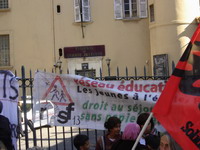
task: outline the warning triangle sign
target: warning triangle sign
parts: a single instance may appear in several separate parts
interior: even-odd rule
[[[56,76],[55,79],[54,79],[45,93],[42,97],[43,101],[45,99],[51,95],[51,99],[49,99],[53,101],[52,102],[57,104],[58,105],[68,105],[69,103],[73,103],[72,99],[71,98],[71,97],[67,91],[66,87],[63,82],[61,78],[59,77],[61,76]],[[60,84],[61,86],[61,90],[57,88],[59,87],[56,85]],[[67,101],[68,99],[68,103]]]

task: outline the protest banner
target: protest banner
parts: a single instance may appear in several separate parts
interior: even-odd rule
[[[166,86],[160,97],[153,110],[153,114],[164,127],[181,147],[185,150],[199,150],[200,148],[200,88],[200,25],[199,25],[192,38],[181,58],[178,63],[174,71],[166,85]]]
[[[3,119],[9,120],[10,124],[9,125],[12,133],[11,138],[12,136],[12,143],[15,149],[16,150],[17,150],[17,130],[18,120],[17,113],[18,97],[18,93],[19,87],[18,82],[15,76],[12,72],[4,70],[0,70],[0,93],[1,111],[2,111],[0,114]],[[3,127],[4,125],[6,128],[6,124],[5,124],[1,126]],[[7,124],[7,121],[6,122]]]
[[[95,80],[85,77],[74,75],[59,75],[51,73],[42,72],[38,71],[40,72],[36,72],[34,80],[34,105],[40,101],[51,101],[55,106],[55,111],[53,117],[51,113],[51,119],[47,123],[47,124],[59,126],[74,126],[82,128],[99,129],[104,129],[104,121],[111,116],[116,116],[120,118],[122,122],[122,130],[127,123],[136,121],[138,114],[145,112],[151,112],[153,107],[165,86],[165,80],[142,80],[134,81],[136,80],[124,81],[103,81]],[[42,111],[47,109],[48,102],[41,104]],[[38,117],[35,115],[32,121],[37,121]],[[33,110],[34,114],[38,111],[38,107],[37,109]]]

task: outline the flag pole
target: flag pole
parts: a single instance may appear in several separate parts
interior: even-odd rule
[[[147,127],[153,115],[153,112],[151,112],[143,127],[136,140],[132,148],[132,150],[136,150],[135,149],[139,141]]]

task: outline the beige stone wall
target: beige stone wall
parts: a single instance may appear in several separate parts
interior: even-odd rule
[[[94,0],[90,1],[92,22],[84,25],[84,32],[85,38],[82,38],[82,33],[80,24],[74,22],[74,16],[73,1],[37,0],[11,0],[10,3],[11,9],[8,11],[0,13],[1,17],[0,29],[0,33],[6,32],[10,33],[11,45],[11,62],[13,70],[20,70],[22,64],[25,66],[27,70],[32,69],[42,69],[46,68],[49,71],[53,69],[53,65],[58,59],[58,49],[63,47],[74,46],[101,45],[105,45],[106,51],[106,56],[102,58],[102,63],[103,73],[107,73],[107,68],[105,60],[108,56],[111,60],[111,74],[115,74],[117,66],[121,69],[120,72],[124,71],[123,76],[125,73],[125,67],[127,67],[133,72],[135,66],[139,67],[138,73],[142,73],[146,61],[150,60],[149,36],[148,23],[148,19],[143,19],[135,21],[130,21],[114,20],[114,10],[113,1],[101,0]],[[67,64],[69,59],[61,58],[63,64],[62,68],[65,73],[68,66]],[[56,5],[61,5],[61,14],[56,12]]]
[[[114,4],[113,0],[90,0],[92,22],[83,25],[84,37],[83,39],[80,23],[74,23],[74,17],[73,0],[16,0],[10,0],[11,9],[8,11],[0,12],[0,34],[10,34],[11,67],[0,67],[0,69],[10,69],[20,71],[21,66],[24,65],[27,71],[30,69],[34,70],[38,69],[50,71],[55,68],[53,66],[58,59],[58,49],[66,47],[74,46],[105,45],[106,56],[101,58],[99,66],[102,66],[103,74],[107,75],[107,68],[105,59],[109,57],[111,60],[111,75],[116,75],[116,70],[118,66],[120,70],[120,75],[125,75],[125,68],[128,67],[130,75],[133,75],[135,65],[138,69],[138,75],[142,75],[144,66],[147,67],[148,76],[152,71],[151,65],[153,55],[165,53],[169,55],[169,61],[173,60],[177,62],[194,30],[197,24],[192,24],[193,20],[197,16],[199,8],[199,0],[178,0],[174,1],[158,0],[149,0],[149,5],[154,3],[155,7],[155,22],[149,24],[149,18],[129,21],[117,20],[114,19]],[[65,59],[61,57],[63,73],[66,73],[69,66],[68,64],[71,59]],[[61,5],[61,13],[56,13],[56,6]]]
[[[82,38],[82,33],[80,23],[74,23],[74,17],[73,0],[64,1],[58,0],[59,1],[51,0],[23,0],[17,1],[11,0],[10,3],[11,8],[9,11],[0,13],[1,17],[0,29],[1,33],[8,31],[11,35],[11,57],[12,69],[20,71],[21,65],[26,66],[26,70],[33,69],[43,69],[52,70],[55,63],[58,59],[58,49],[63,47],[74,46],[101,45],[105,45],[106,56],[102,60],[103,73],[107,74],[107,68],[105,60],[108,56],[111,60],[111,74],[115,75],[117,66],[121,69],[122,75],[125,75],[125,67],[129,68],[130,72],[133,72],[135,66],[138,66],[138,74],[143,72],[143,68],[146,64],[146,61],[150,60],[150,47],[149,40],[148,19],[142,19],[135,21],[130,21],[114,20],[114,2],[111,0],[90,0],[92,22],[84,25],[84,32],[85,38]],[[63,64],[62,68],[65,73],[67,69],[69,59],[61,58]],[[57,4],[61,6],[61,13],[57,14],[56,9]]]
[[[111,74],[116,74],[117,65],[120,69],[124,76],[126,66],[133,72],[134,66],[139,66],[140,72],[143,71],[143,67],[146,65],[145,62],[150,59],[149,40],[148,19],[143,19],[135,21],[130,21],[114,20],[114,10],[113,1],[101,0],[102,1],[94,0],[90,1],[91,7],[91,14],[92,22],[90,23],[84,24],[84,30],[83,28],[85,38],[82,38],[82,33],[80,23],[74,23],[74,14],[69,12],[73,12],[73,1],[60,1],[61,8],[62,14],[55,14],[55,19],[56,21],[55,26],[57,35],[56,40],[57,45],[61,47],[75,46],[94,45],[105,45],[106,56],[102,59],[103,65],[102,63],[103,72],[107,73],[107,68],[105,60],[108,56],[111,60]],[[62,59],[64,63],[63,63],[66,69],[68,60],[66,59]]]
[[[170,68],[171,66],[171,62],[174,61],[177,63],[179,59],[186,47],[189,41],[197,26],[195,19],[199,14],[199,1],[197,0],[190,0],[192,1],[184,0],[169,1],[161,0],[150,0],[149,5],[154,3],[155,11],[155,22],[150,23],[149,28],[150,28],[151,54],[151,59],[153,59],[153,56],[159,54],[168,54],[169,58]]]
[[[10,0],[10,10],[4,12],[0,12],[1,17],[0,30],[0,34],[5,31],[10,31],[10,40],[11,60],[12,70],[19,70],[23,64],[27,70],[34,69],[32,70],[38,69],[49,68],[53,65],[54,55],[53,48],[52,25],[52,15],[51,4],[49,0],[41,0],[43,1],[36,0],[32,1],[30,0],[26,0],[16,1]]]

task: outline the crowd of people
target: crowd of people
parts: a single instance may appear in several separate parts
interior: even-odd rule
[[[110,117],[104,124],[105,129],[107,129],[107,133],[103,136],[100,136],[97,141],[96,145],[95,150],[132,150],[133,147],[139,134],[144,126],[149,116],[149,113],[143,113],[138,116],[136,123],[128,123],[125,128],[123,132],[121,132],[121,122],[119,118],[115,117]],[[162,133],[157,131],[154,126],[154,122],[152,117],[149,123],[145,129],[142,136],[137,144],[135,150],[182,150],[180,146],[177,144],[167,132]],[[88,136],[86,135],[78,134],[74,139],[74,146],[75,146],[77,150],[89,150],[90,145]]]

